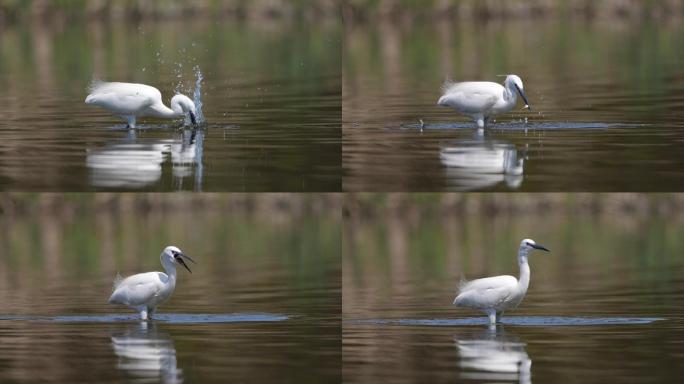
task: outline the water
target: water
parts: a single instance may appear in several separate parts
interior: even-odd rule
[[[684,106],[684,56],[676,44],[684,35],[683,24],[608,20],[595,21],[530,19],[514,21],[496,20],[489,22],[478,21],[393,23],[361,24],[346,28],[343,49],[343,186],[347,191],[678,191],[684,176],[684,153],[680,150],[684,137],[684,120],[679,112]],[[446,78],[503,82],[497,74],[514,73],[522,78],[533,112],[522,110],[521,103],[509,113],[498,117],[483,135],[478,135],[472,121],[447,108],[436,106],[441,84]],[[456,164],[445,161],[441,154],[444,149],[471,145],[476,140],[481,150]],[[517,169],[512,173],[503,165],[509,157],[516,159]],[[483,162],[494,162],[499,166],[483,170],[478,166]],[[497,154],[488,149],[495,145],[506,146]]]
[[[674,215],[613,211],[591,216],[568,200],[567,210],[554,208],[530,209],[465,214],[449,209],[428,209],[431,195],[411,195],[412,204],[394,198],[385,211],[352,210],[343,227],[343,375],[345,383],[386,382],[404,383],[443,382],[597,383],[606,382],[654,383],[677,382],[684,372],[681,363],[684,332],[684,290],[684,242],[681,238],[684,223]],[[503,323],[491,330],[483,313],[451,306],[460,277],[471,278],[518,273],[516,253],[520,238],[531,237],[552,251],[530,255],[531,284],[520,307],[504,314]]]
[[[203,76],[198,65],[193,68],[196,77],[195,86],[193,93],[193,101],[196,108],[196,117],[198,125],[202,125],[206,122],[204,116],[202,109],[201,92],[202,81],[204,80]]]
[[[5,190],[40,191],[335,191],[341,190],[340,93],[340,25],[323,21],[316,23],[291,23],[285,20],[240,23],[200,18],[192,21],[142,22],[138,24],[72,22],[66,23],[25,23],[15,26],[4,26],[0,38],[0,148],[3,160],[0,170],[0,188]],[[124,122],[100,108],[84,105],[88,85],[95,78],[110,81],[125,81],[149,84],[159,88],[166,106],[176,91],[193,98],[198,108],[198,117],[203,123],[201,129],[191,135],[182,128],[182,120],[138,119],[139,130],[129,133]]]
[[[339,216],[305,209],[308,201],[322,205],[316,196],[293,196],[286,201],[290,208],[267,210],[260,199],[252,196],[249,208],[240,208],[239,197],[217,196],[201,204],[167,196],[150,196],[146,209],[130,202],[141,198],[137,195],[114,196],[99,194],[24,198],[39,201],[45,214],[25,214],[21,204],[15,204],[15,215],[4,206],[1,218],[3,254],[0,271],[0,382],[28,383],[157,382],[225,382],[227,377],[239,382],[339,382],[341,366],[340,230]],[[159,253],[167,244],[176,244],[195,259],[192,275],[183,269],[178,271],[178,282],[172,297],[158,308],[154,321],[148,325],[140,321],[137,313],[125,307],[106,304],[116,272],[126,275],[139,272],[160,270]],[[79,201],[102,199],[97,208],[86,209],[78,204],[59,209],[49,204],[51,198]]]

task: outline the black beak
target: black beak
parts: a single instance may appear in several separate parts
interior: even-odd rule
[[[530,244],[530,246],[536,249],[541,250],[548,252],[550,252],[549,249],[545,248],[544,246],[537,244]]]
[[[192,272],[185,262],[183,258],[186,258],[192,262],[195,263],[195,262],[193,259],[186,255],[181,253],[178,253],[174,255],[175,261],[182,265],[191,273],[193,273]]]
[[[192,124],[196,126],[197,124],[197,123],[195,115],[192,111],[189,111],[189,113]]]
[[[514,84],[517,91],[524,101],[528,110],[532,111],[528,101],[524,93],[517,85],[518,84]]]

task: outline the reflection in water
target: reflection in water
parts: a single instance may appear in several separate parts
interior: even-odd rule
[[[123,335],[111,337],[112,347],[118,358],[117,368],[125,371],[134,377],[134,382],[145,382],[182,383],[182,370],[177,367],[176,352],[171,339],[167,333],[157,332],[155,323],[141,322],[134,327],[128,330]]]
[[[525,349],[526,344],[519,341],[515,336],[506,334],[502,326],[494,327],[463,337],[456,335],[454,340],[460,356],[459,366],[462,368],[461,377],[468,379],[496,381],[509,381],[523,383],[531,383],[531,368],[532,362]]]
[[[204,131],[200,129],[185,129],[172,139],[138,139],[136,130],[130,130],[126,139],[120,142],[108,144],[103,148],[88,150],[86,162],[90,172],[90,184],[96,187],[121,188],[139,188],[151,185],[160,181],[162,177],[162,166],[170,153],[175,189],[182,189],[184,179],[192,175],[194,167],[194,190],[198,191],[202,190],[202,176],[203,168],[202,164]]]
[[[514,144],[504,142],[481,139],[465,140],[451,142],[440,150],[440,160],[446,168],[446,176],[449,187],[459,190],[473,190],[493,186],[504,181],[509,188],[515,189],[522,185],[524,160],[523,156],[519,156]]]

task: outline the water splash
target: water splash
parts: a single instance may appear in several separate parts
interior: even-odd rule
[[[193,101],[195,105],[196,111],[196,119],[198,124],[201,125],[205,123],[205,119],[202,111],[201,92],[201,87],[203,79],[203,76],[200,69],[198,65],[195,65],[193,68],[196,78],[194,91],[193,96]]]

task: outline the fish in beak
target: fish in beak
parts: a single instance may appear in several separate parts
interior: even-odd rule
[[[514,84],[516,89],[523,100],[525,103],[525,107],[524,105],[523,109],[527,108],[528,110],[532,111],[528,101],[525,94],[517,85],[518,84]]]
[[[185,262],[183,258],[187,259],[193,263],[196,264],[196,262],[189,256],[182,253],[177,253],[173,255],[176,262],[182,265],[191,273],[193,273],[192,272]]]

